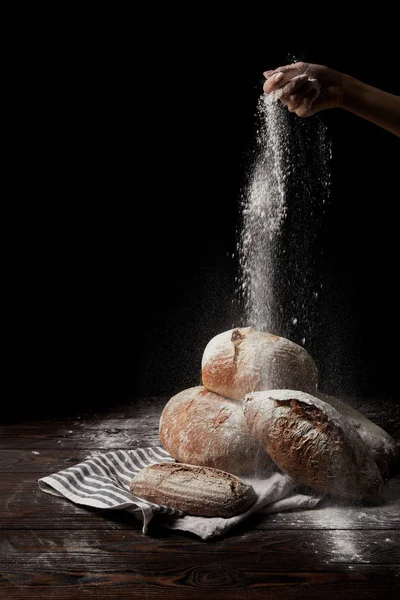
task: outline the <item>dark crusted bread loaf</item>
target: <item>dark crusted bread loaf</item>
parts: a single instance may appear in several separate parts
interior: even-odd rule
[[[263,448],[250,434],[245,421],[241,402],[223,397],[207,390],[202,386],[195,386],[178,393],[169,400],[162,411],[159,424],[159,435],[164,448],[179,462],[212,467],[238,475],[247,476],[260,475],[271,467],[272,462]]]
[[[309,353],[302,347],[288,339],[257,330],[251,327],[244,327],[229,330],[217,335],[209,341],[203,353],[202,360],[202,384],[209,390],[226,397],[241,400],[245,394],[254,391],[273,389],[297,389],[313,394],[317,391],[318,373],[316,365]]]
[[[262,444],[272,459],[280,469],[301,483],[310,486],[315,490],[340,499],[374,501],[379,499],[383,490],[383,481],[375,461],[355,428],[334,408],[321,400],[303,392],[291,390],[271,390],[247,394],[244,401],[244,413],[250,431],[257,441]]]
[[[346,420],[356,428],[358,433],[370,451],[377,464],[383,478],[385,480],[396,475],[399,467],[399,447],[396,441],[383,429],[369,419],[364,415],[343,401],[332,396],[317,392],[316,396],[325,402],[329,404],[344,416]]]
[[[131,492],[136,496],[154,503],[167,506],[181,510],[188,514],[209,517],[230,517],[244,512],[256,501],[257,497],[252,486],[245,484],[237,477],[229,473],[216,469],[180,463],[156,463],[143,469],[135,476],[130,485]]]

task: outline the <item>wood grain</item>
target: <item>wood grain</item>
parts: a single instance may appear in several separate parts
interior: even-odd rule
[[[127,569],[122,566],[110,569],[103,565],[96,568],[92,567],[89,572],[82,566],[75,569],[55,568],[54,563],[39,562],[35,570],[12,568],[0,580],[0,591],[6,599],[56,598],[65,600],[69,598],[127,598],[160,600],[164,598],[203,600],[207,597],[217,600],[224,598],[235,600],[294,599],[336,598],[343,600],[353,596],[359,600],[375,598],[398,599],[400,568],[381,565],[337,565],[319,570],[268,568],[262,562],[239,564],[231,559],[209,560],[199,564],[189,555],[185,555],[185,560],[178,563],[167,555],[163,561],[156,562],[149,557],[146,562],[141,556],[139,565],[133,561]]]
[[[147,600],[182,599],[278,600],[330,598],[333,593],[335,600],[397,598],[400,592],[400,475],[388,482],[386,502],[380,507],[337,506],[326,501],[313,510],[290,511],[269,515],[254,515],[219,539],[206,543],[193,534],[168,529],[156,518],[150,523],[148,536],[141,532],[141,522],[122,511],[102,511],[82,507],[42,492],[36,483],[40,477],[78,463],[90,455],[115,449],[159,445],[158,430],[159,416],[168,396],[147,398],[95,414],[80,413],[66,419],[11,422],[0,426],[0,598],[5,600],[110,598]],[[399,440],[398,406],[389,402],[353,399],[352,405],[368,416]]]
[[[370,531],[368,543],[365,543],[364,530],[279,530],[263,535],[255,529],[240,532],[211,543],[204,543],[194,536],[186,536],[184,545],[181,534],[155,526],[150,536],[143,535],[140,530],[72,530],[56,531],[52,530],[36,531],[27,529],[10,531],[0,533],[2,552],[0,552],[0,566],[16,557],[19,565],[34,566],[39,554],[57,561],[57,556],[64,555],[64,564],[91,565],[100,565],[105,559],[110,566],[127,563],[131,564],[132,555],[150,555],[163,554],[174,555],[176,560],[189,554],[198,556],[198,560],[206,561],[214,555],[216,559],[226,553],[228,547],[230,555],[240,555],[242,562],[249,555],[249,561],[254,560],[260,555],[268,562],[268,568],[291,569],[299,554],[303,555],[301,567],[314,570],[324,566],[340,563],[400,565],[400,530],[389,532],[380,530]]]

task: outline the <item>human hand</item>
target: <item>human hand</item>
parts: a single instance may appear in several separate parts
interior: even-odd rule
[[[294,112],[301,117],[308,117],[322,110],[341,106],[343,97],[342,84],[342,74],[322,65],[300,62],[283,66],[276,69],[264,72],[266,79],[263,86],[263,90],[267,94],[275,92],[281,103],[286,106],[290,112]]]

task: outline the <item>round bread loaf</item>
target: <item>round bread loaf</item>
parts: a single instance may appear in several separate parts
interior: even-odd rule
[[[179,462],[212,467],[238,475],[251,476],[266,472],[272,463],[266,452],[249,433],[244,417],[241,403],[221,396],[207,390],[202,386],[196,386],[182,391],[171,398],[164,407],[159,422],[159,437],[165,449]]]
[[[375,501],[379,499],[383,490],[383,481],[375,461],[357,431],[336,409],[319,399],[303,392],[291,390],[271,390],[245,395],[243,408],[246,420],[250,431],[257,441],[262,444],[272,459],[281,470],[291,476],[297,481],[332,497],[352,501]]]
[[[130,485],[131,492],[136,496],[154,503],[171,507],[185,512],[189,514],[208,517],[231,517],[245,511],[256,501],[257,497],[252,486],[244,483],[237,477],[221,470],[211,468],[179,463],[156,463],[143,469],[135,476]]]
[[[370,451],[377,464],[383,478],[385,480],[396,475],[399,465],[399,447],[396,441],[383,429],[369,419],[364,415],[343,401],[331,396],[317,392],[316,396],[332,406],[345,417],[346,420],[356,428],[358,433]]]
[[[312,394],[316,393],[318,381],[318,372],[315,362],[304,348],[285,338],[256,330],[251,327],[244,327],[226,331],[212,338],[203,352],[201,368],[202,372],[202,384],[209,390],[226,397],[241,400],[245,394],[255,391],[274,389],[296,389]]]

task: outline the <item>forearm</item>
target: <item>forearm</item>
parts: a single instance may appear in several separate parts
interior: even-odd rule
[[[393,133],[400,137],[400,97],[386,92],[368,85],[348,75],[342,75],[342,98],[341,107]]]

